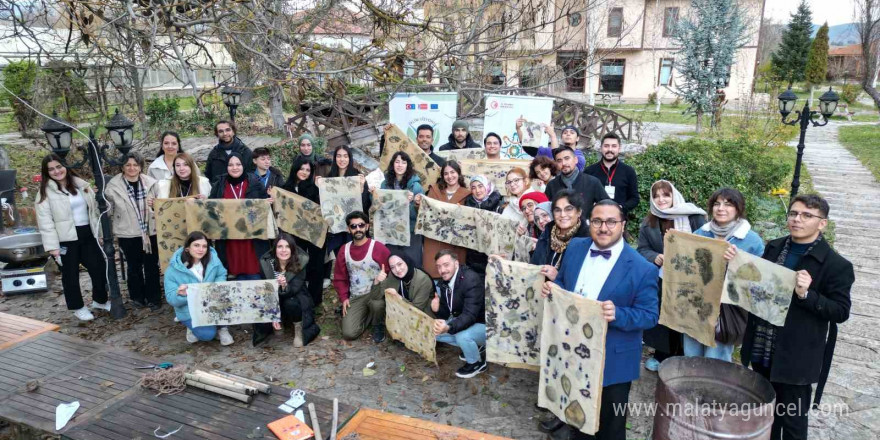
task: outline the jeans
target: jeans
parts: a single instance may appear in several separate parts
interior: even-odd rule
[[[192,320],[180,321],[189,329],[190,329],[199,341],[211,341],[216,337],[217,333],[218,327],[213,325],[209,326],[192,327]]]
[[[702,344],[693,338],[686,334],[682,334],[684,354],[687,357],[701,357],[717,359],[729,362],[732,362],[732,355],[734,348],[734,344],[724,344],[716,341],[716,347],[709,347]]]
[[[446,333],[435,336],[437,341],[460,347],[467,363],[471,364],[476,363],[481,361],[479,347],[485,345],[486,341],[486,329],[485,324],[477,323],[470,327],[453,334]]]

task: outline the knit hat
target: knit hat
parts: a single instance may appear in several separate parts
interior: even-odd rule
[[[572,125],[568,125],[564,127],[562,131],[569,130],[569,129],[572,130],[579,136],[581,135],[580,131],[576,126]]]
[[[453,123],[452,128],[454,130],[460,128],[462,128],[466,130],[469,130],[469,126],[467,122],[463,120],[457,120]]]
[[[535,210],[541,210],[545,212],[552,217],[552,202],[548,201],[547,201],[540,203],[536,206]]]
[[[520,197],[518,203],[521,210],[523,205],[526,200],[533,200],[536,204],[540,204],[545,202],[549,202],[549,200],[545,194],[541,192],[536,191],[532,192],[525,193]]]

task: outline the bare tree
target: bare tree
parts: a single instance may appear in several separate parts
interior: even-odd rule
[[[880,92],[876,87],[876,80],[880,66],[880,0],[856,0],[854,12],[857,33],[859,37],[863,66],[860,81],[862,87],[874,102],[876,108],[880,113]]]

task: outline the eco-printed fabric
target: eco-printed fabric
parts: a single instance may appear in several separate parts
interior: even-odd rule
[[[279,229],[311,243],[320,248],[323,247],[328,227],[323,217],[319,204],[299,195],[273,186],[270,191],[274,199],[273,209],[277,216],[276,222]]]
[[[607,324],[604,319],[601,303],[567,291],[554,284],[549,295],[544,301],[541,340],[538,406],[548,410],[566,423],[575,427],[582,432],[592,435],[598,430],[605,358],[605,347]]]
[[[517,236],[516,232],[517,222],[493,212],[444,202],[430,198],[424,197],[421,203],[415,229],[415,233],[441,242],[474,250],[488,255],[495,254],[511,259],[515,253]]]
[[[532,138],[525,144],[532,146],[546,146],[550,141],[541,124],[551,124],[554,99],[545,97],[501,95],[486,94],[485,99],[485,108],[483,128],[484,133],[496,132],[502,139],[501,153],[503,158],[520,159],[532,159],[522,149],[522,143],[517,134],[515,121],[522,117],[526,121],[522,128],[524,136]],[[533,135],[529,136],[528,130],[532,130]]]
[[[507,173],[514,167],[518,167],[527,172],[529,169],[530,161],[526,160],[490,160],[488,159],[478,160],[468,159],[459,162],[467,188],[469,188],[470,182],[475,176],[482,175],[486,176],[494,185],[496,189],[503,195],[507,195],[506,190]]]
[[[541,295],[541,287],[546,278],[540,273],[540,266],[493,258],[487,264],[485,289],[486,311],[487,360],[510,367],[537,370],[540,364],[540,329],[542,322],[543,299]]]
[[[459,149],[440,151],[435,149],[434,153],[448,161],[452,160],[459,161],[469,159],[475,159],[477,160],[486,159],[485,149],[477,148],[467,148],[463,149]]]
[[[388,289],[384,292],[385,302],[385,326],[391,338],[403,342],[406,347],[415,352],[427,360],[436,364],[436,338],[433,331],[433,325],[434,319],[429,316],[398,295],[394,289]]]
[[[188,234],[186,219],[186,208],[185,203],[188,198],[171,198],[167,199],[155,199],[153,204],[156,220],[158,255],[161,269],[164,273],[168,266],[171,258],[176,251],[184,245]]]
[[[394,125],[391,126],[385,130],[385,142],[383,151],[379,161],[379,166],[381,170],[388,170],[391,163],[391,158],[396,152],[401,151],[407,153],[413,163],[413,170],[419,177],[423,183],[432,183],[437,181],[440,174],[440,168],[438,164],[431,159],[429,155],[419,148],[417,144],[406,136],[401,129]]]
[[[787,268],[746,252],[737,252],[736,256],[729,262],[721,299],[722,303],[737,305],[776,326],[784,326],[796,284],[796,272]]]
[[[318,186],[322,214],[332,233],[339,233],[347,231],[345,217],[350,213],[356,211],[363,211],[362,192],[363,187],[358,176],[350,177],[322,178]]]
[[[277,280],[260,280],[258,281],[235,281],[211,283],[187,284],[187,304],[192,320],[192,327],[215,325],[223,326],[240,324],[280,322],[280,312]]]
[[[408,199],[408,190],[388,190],[378,189],[374,193],[370,216],[373,239],[384,244],[410,246],[410,203]]]
[[[713,239],[679,231],[669,230],[664,239],[664,256],[662,294],[663,299],[660,312],[659,323],[679,332],[687,334],[706,346],[715,346],[715,327],[720,312],[721,296],[726,265],[723,255],[729,245],[726,241]]]
[[[205,200],[193,199],[186,203],[187,228],[192,231],[198,230],[203,232],[209,239],[260,239],[265,240],[275,238],[276,228],[271,206],[267,199],[209,199]]]

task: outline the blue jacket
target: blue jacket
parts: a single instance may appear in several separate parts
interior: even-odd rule
[[[413,196],[420,194],[424,194],[424,190],[420,182],[420,177],[414,174],[408,181],[405,189],[413,193]],[[413,233],[415,226],[418,212],[415,207],[414,203],[410,203],[410,232]],[[382,182],[380,189],[394,189],[389,183],[387,179]]]
[[[734,232],[732,237],[727,241],[737,247],[738,249],[760,257],[764,254],[765,246],[763,240],[758,234],[751,230],[751,226],[748,221],[744,221]],[[710,228],[710,223],[706,222],[701,228],[693,232],[697,235],[712,238],[716,238]]]
[[[199,281],[193,273],[185,266],[181,260],[181,256],[183,252],[183,248],[179,248],[173,255],[165,272],[164,281],[165,296],[168,303],[174,307],[175,313],[179,321],[186,321],[191,319],[187,304],[187,297],[178,295],[177,292],[178,287],[183,284],[190,284],[216,282],[223,282],[227,281],[227,271],[222,264],[217,253],[213,248],[209,248],[210,254],[210,260],[206,269],[203,281]]]
[[[603,383],[603,387],[621,383],[630,382],[639,378],[640,368],[642,332],[657,325],[659,317],[658,286],[658,268],[647,261],[625,242],[621,255],[612,269],[596,300],[603,301],[611,300],[615,306],[615,320],[611,321],[608,325]],[[581,268],[592,243],[592,238],[573,238],[567,248],[555,283],[568,291],[574,291],[579,277],[590,275],[581,273]]]

